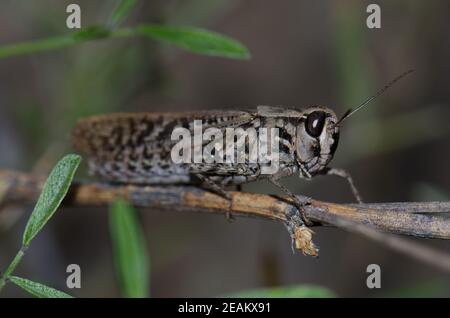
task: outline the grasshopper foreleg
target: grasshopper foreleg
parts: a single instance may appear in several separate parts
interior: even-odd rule
[[[323,174],[328,175],[332,175],[340,177],[345,179],[348,183],[350,187],[352,192],[358,203],[363,203],[362,198],[360,194],[355,185],[351,176],[346,170],[338,168],[327,168],[323,170]]]
[[[310,199],[307,197],[302,196],[302,197],[297,196],[286,187],[282,184],[281,184],[277,178],[269,178],[268,180],[273,184],[279,188],[290,197],[293,201],[299,212],[301,217],[302,225],[312,225],[312,221],[311,223],[306,216],[305,211],[305,206],[309,204]]]
[[[283,185],[279,183],[278,179],[273,177],[268,179],[272,184],[278,187],[292,199],[297,209],[289,210],[286,214],[286,220],[285,224],[291,239],[291,247],[294,254],[296,248],[301,250],[305,255],[318,256],[318,250],[312,241],[312,231],[305,225],[310,225],[312,224],[305,215],[305,206],[309,204],[310,198],[302,196],[298,196],[293,193]]]

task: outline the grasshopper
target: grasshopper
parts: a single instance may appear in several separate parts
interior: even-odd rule
[[[281,178],[297,174],[304,179],[310,179],[317,175],[334,175],[344,178],[348,183],[357,201],[362,202],[361,197],[349,173],[342,169],[328,167],[338,146],[340,127],[344,121],[384,92],[389,87],[412,71],[410,70],[397,77],[353,110],[348,110],[339,119],[333,110],[322,106],[314,106],[303,109],[294,109],[281,107],[259,106],[256,110],[179,112],[171,113],[123,113],[95,116],[79,120],[73,131],[73,142],[77,150],[87,155],[90,172],[108,182],[115,183],[145,185],[158,184],[197,184],[229,198],[224,188],[230,185],[240,185],[248,182],[265,179],[278,187],[290,197],[298,208],[298,214],[288,215],[286,225],[293,239],[296,226],[304,228],[311,224],[305,215],[305,206],[309,201],[301,199],[279,182]],[[200,120],[208,126],[224,130],[231,128],[247,129],[276,128],[278,132],[277,140],[279,147],[278,170],[272,174],[261,174],[261,164],[248,161],[248,155],[241,163],[233,162],[207,163],[201,162],[173,163],[172,150],[177,141],[172,138],[173,129],[182,127],[190,131],[194,130],[194,120]],[[316,255],[314,251],[306,254]]]

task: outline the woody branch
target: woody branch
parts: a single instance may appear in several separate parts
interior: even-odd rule
[[[450,257],[421,245],[387,233],[437,239],[450,239],[450,219],[442,213],[450,212],[450,202],[412,202],[356,204],[337,204],[310,199],[310,204],[306,206],[306,216],[314,222],[314,226],[332,225],[364,235],[405,253],[412,254],[423,261],[431,262],[445,270],[450,271]],[[262,218],[286,222],[286,215],[296,209],[287,198],[243,192],[230,192],[231,202],[213,193],[190,186],[153,186],[111,185],[95,183],[74,183],[64,202],[64,206],[106,206],[118,198],[124,198],[136,207],[169,209],[179,211],[194,211],[210,213],[230,213],[234,215]],[[7,205],[23,204],[34,204],[43,186],[45,179],[40,177],[12,171],[0,171],[0,210]],[[301,248],[301,242],[297,242],[297,248]]]

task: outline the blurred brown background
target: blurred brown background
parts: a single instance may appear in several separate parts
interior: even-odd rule
[[[119,111],[166,111],[243,108],[264,104],[300,107],[317,104],[329,106],[339,114],[358,104],[394,77],[412,67],[416,72],[393,87],[369,107],[346,122],[333,165],[350,170],[365,200],[374,202],[448,199],[450,195],[450,134],[449,119],[450,91],[448,87],[450,46],[448,14],[450,7],[449,1],[377,1],[382,11],[382,29],[370,30],[365,26],[367,1],[315,1],[162,0],[141,2],[124,25],[150,22],[197,26],[220,32],[239,40],[250,49],[252,57],[248,62],[196,55],[143,38],[96,41],[57,51],[0,60],[0,168],[46,173],[63,154],[71,151],[69,133],[76,119],[91,114]],[[292,253],[288,235],[283,226],[273,222],[240,218],[230,224],[222,216],[140,210],[151,259],[151,291],[153,297],[216,296],[258,287],[300,284],[312,284],[328,287],[340,296],[450,296],[450,278],[445,274],[358,236],[327,228],[317,228],[316,241],[321,249],[319,260]],[[66,266],[74,262],[82,267],[82,289],[71,293],[83,297],[119,296],[114,270],[106,209],[62,209],[33,243],[18,271],[24,276],[61,289],[65,288]],[[81,5],[83,26],[105,23],[114,5],[114,1],[49,1],[24,1],[2,0],[0,6],[0,45],[67,33],[65,8],[70,2]],[[20,238],[31,207],[18,208],[0,213],[0,268],[4,269],[20,245]],[[292,191],[322,199],[345,203],[352,200],[347,184],[342,180],[320,177],[310,183],[294,177],[285,181]],[[382,289],[369,291],[366,286],[366,266],[372,263],[380,264],[382,272]],[[276,193],[276,188],[262,182],[244,186],[245,191]],[[428,244],[450,253],[449,242],[421,240]],[[26,296],[21,291],[8,287],[2,296]],[[88,178],[79,172],[78,179]]]

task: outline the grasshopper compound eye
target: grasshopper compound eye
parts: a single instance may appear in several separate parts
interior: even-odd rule
[[[325,123],[326,117],[326,116],[325,112],[321,111],[314,111],[307,116],[306,121],[306,131],[310,136],[315,138],[320,136],[322,132]]]

